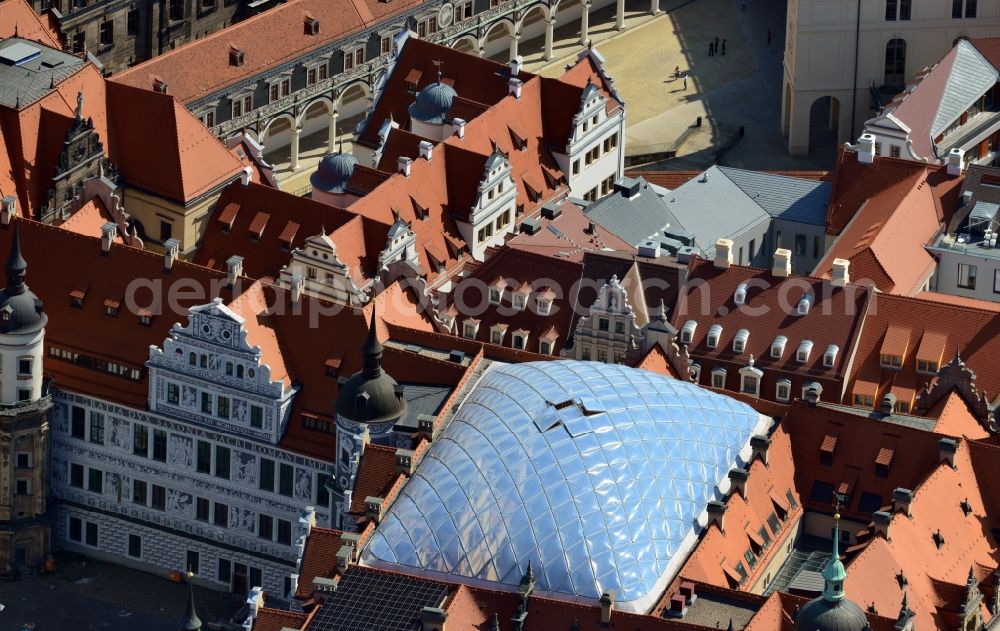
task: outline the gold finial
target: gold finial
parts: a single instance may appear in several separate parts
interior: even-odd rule
[[[841,517],[839,513],[839,512],[834,514],[834,518],[835,520],[839,520]]]

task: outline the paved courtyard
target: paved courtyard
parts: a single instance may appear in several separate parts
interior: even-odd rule
[[[0,631],[21,631],[29,623],[35,631],[175,631],[185,606],[187,587],[157,576],[70,554],[56,554],[57,570],[56,574],[34,577],[28,574],[15,581],[0,583],[0,602],[5,608],[0,614]],[[198,615],[205,624],[227,619],[239,609],[243,600],[232,595],[195,587]]]

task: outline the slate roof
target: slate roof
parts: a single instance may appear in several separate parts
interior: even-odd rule
[[[824,225],[832,187],[828,182],[757,171],[753,171],[728,167],[718,167],[718,170],[732,181],[758,205],[771,216],[785,220],[814,225]]]
[[[955,55],[951,63],[946,84],[940,96],[940,102],[934,117],[931,128],[931,136],[936,136],[943,131],[985,93],[995,85],[1000,75],[969,40],[959,39],[955,47]]]
[[[53,81],[57,83],[79,70],[86,63],[81,58],[47,46],[40,46],[37,42],[19,37],[0,40],[0,57],[9,56],[19,58],[28,57],[27,61],[14,63],[0,62],[0,105],[18,109],[28,106],[44,96],[54,89],[51,85]]]
[[[627,189],[623,187],[616,187],[613,193],[585,207],[584,211],[588,218],[606,229],[627,243],[635,246],[647,240],[650,236],[658,234],[666,225],[678,225],[678,221],[662,198],[643,180],[639,178],[639,193],[630,198]]]

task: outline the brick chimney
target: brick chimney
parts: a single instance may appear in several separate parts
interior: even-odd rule
[[[17,198],[11,194],[2,198],[2,206],[0,206],[0,220],[4,226],[8,225],[13,217],[17,216]]]
[[[791,274],[791,266],[792,252],[785,248],[777,248],[774,253],[772,272],[773,277],[786,278]]]
[[[398,171],[406,177],[410,177],[412,160],[411,158],[403,156],[398,157]]]
[[[395,453],[397,471],[409,477],[413,474],[415,468],[414,455],[414,451],[406,449],[397,449]]]
[[[748,470],[741,468],[732,468],[727,475],[731,485],[731,492],[736,492],[740,493],[745,501],[747,500],[747,492]]]
[[[891,521],[891,513],[884,511],[876,511],[873,515],[873,531],[876,536],[881,536],[887,540],[889,540],[889,529]]]
[[[759,457],[762,462],[766,465],[768,464],[768,452],[771,444],[771,440],[769,437],[761,435],[755,435],[750,438],[750,443],[752,451],[752,459]]]
[[[432,160],[433,154],[433,150],[434,146],[431,142],[424,140],[426,141],[420,141],[419,146],[420,157],[425,158],[428,162]]]
[[[910,515],[910,508],[913,498],[913,493],[911,490],[903,488],[896,488],[892,494],[892,503],[894,512],[902,512],[908,516]]]
[[[864,164],[873,164],[875,153],[875,146],[876,138],[873,134],[867,133],[863,133],[859,138],[857,144],[857,158],[859,163]]]
[[[179,257],[179,252],[180,240],[172,238],[164,242],[164,269],[168,271],[171,270],[174,263]]]
[[[365,498],[365,502],[366,516],[377,524],[380,522],[383,510],[384,498],[380,497],[374,497],[370,496]]]
[[[464,139],[466,122],[464,119],[458,118],[453,118],[451,122],[452,126],[454,130],[454,134],[458,136],[459,139]]]
[[[240,177],[240,181],[242,186],[248,186],[251,181],[252,173],[252,167],[246,166],[241,170]]]
[[[724,532],[724,521],[725,513],[727,509],[727,505],[716,500],[710,500],[707,505],[708,523],[707,521],[706,527],[710,527],[713,523],[717,525],[720,531]]]
[[[733,243],[732,239],[720,238],[715,245],[715,251],[714,264],[716,268],[723,269],[727,269],[732,265],[733,259],[732,251]]]
[[[849,269],[850,262],[847,259],[837,258],[833,260],[832,269],[832,275],[831,284],[836,287],[844,287],[850,282]]]
[[[114,222],[107,222],[102,226],[101,249],[102,253],[108,254],[114,241],[117,236],[117,231],[118,225]]]
[[[523,65],[523,58],[519,55],[510,60],[510,65],[511,77],[518,77],[520,72]]]
[[[521,99],[521,94],[523,82],[519,79],[511,77],[508,81],[508,94],[513,96],[517,99]]]
[[[437,607],[423,607],[419,614],[419,618],[421,626],[421,631],[446,631],[446,626],[447,613],[444,609]]]
[[[297,304],[301,299],[304,289],[304,285],[305,279],[302,273],[298,272],[292,274],[290,286],[292,304]]]
[[[615,590],[609,590],[603,593],[600,599],[601,613],[601,623],[605,625],[610,624],[612,612],[613,611],[614,599],[616,594]]]
[[[949,438],[942,438],[938,440],[939,462],[947,462],[952,468],[956,468],[955,459],[955,455],[957,451],[957,443],[955,439]]]
[[[243,257],[237,255],[233,255],[227,259],[227,285],[234,286],[238,279],[243,273]]]
[[[947,158],[947,175],[955,177],[962,175],[964,164],[964,150],[957,148],[952,148],[949,152]]]

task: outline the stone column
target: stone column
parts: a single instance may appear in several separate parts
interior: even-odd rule
[[[582,2],[581,25],[580,45],[587,46],[589,41],[589,11],[591,4],[590,0]]]
[[[650,14],[655,15],[661,13],[659,6],[659,0],[651,0]]]
[[[553,43],[555,22],[555,18],[553,17],[546,20],[545,43],[544,61],[551,61],[553,56]]]
[[[616,30],[623,30],[625,25],[624,20],[625,0],[617,0],[616,15]]]
[[[338,126],[339,111],[334,110],[329,113],[328,122],[328,128],[327,151],[328,154],[336,152],[338,147]]]
[[[300,169],[299,160],[299,142],[301,131],[300,127],[297,126],[292,128],[291,133],[291,144],[290,167],[292,171],[296,171]]]
[[[518,55],[519,41],[520,37],[520,33],[515,33],[511,36],[510,47],[510,58],[511,60],[515,59]]]

